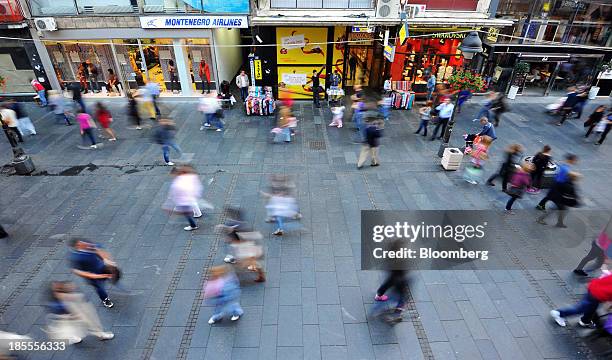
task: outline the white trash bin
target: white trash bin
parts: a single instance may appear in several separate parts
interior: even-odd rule
[[[442,167],[446,170],[457,170],[460,168],[463,156],[463,152],[457,148],[446,148],[444,151],[441,162]]]

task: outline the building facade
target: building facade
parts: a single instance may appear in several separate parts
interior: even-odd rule
[[[34,25],[31,30],[32,35],[41,41],[41,52],[45,58],[45,69],[53,74],[52,87],[58,89],[64,88],[68,83],[81,82],[86,86],[96,88],[83,75],[91,62],[98,70],[98,86],[106,82],[115,73],[122,85],[121,95],[125,94],[124,89],[134,89],[148,82],[159,83],[163,96],[194,96],[206,90],[216,91],[223,80],[231,81],[241,66],[242,58],[240,50],[240,30],[248,27],[249,0],[222,1],[198,0],[103,0],[64,0],[42,1],[25,0],[31,12]],[[200,64],[203,60],[207,64],[208,71],[200,75]],[[105,96],[104,92],[91,96]]]

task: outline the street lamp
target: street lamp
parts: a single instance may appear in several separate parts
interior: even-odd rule
[[[461,44],[458,48],[462,53],[463,57],[468,61],[472,59],[475,54],[483,52],[482,43],[481,39],[476,31],[472,31],[464,38]],[[438,157],[442,159],[444,151],[449,145],[449,141],[455,121],[455,114],[457,110],[458,102],[458,95],[455,101],[453,111],[450,118],[444,133],[442,144],[440,145],[438,153]],[[465,63],[464,66],[465,69]]]

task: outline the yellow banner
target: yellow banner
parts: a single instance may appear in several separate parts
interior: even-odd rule
[[[254,60],[254,69],[255,79],[257,80],[261,80],[262,78],[262,71],[261,60],[257,59],[258,60]]]
[[[277,64],[326,64],[326,58],[327,28],[320,28],[276,27],[277,47]]]
[[[320,86],[324,87],[326,74],[325,69],[325,65],[318,65],[314,66],[278,66],[278,95],[279,99],[312,99],[312,82],[313,70],[321,71],[319,76]]]

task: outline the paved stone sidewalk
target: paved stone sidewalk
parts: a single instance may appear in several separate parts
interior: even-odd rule
[[[532,207],[541,196],[526,196],[515,204],[519,216],[503,219],[497,230],[500,242],[509,244],[507,255],[514,270],[452,270],[415,272],[406,319],[392,328],[368,317],[374,293],[385,274],[360,270],[360,210],[481,209],[501,214],[507,195],[487,186],[472,186],[462,181],[462,172],[442,172],[436,154],[439,143],[412,134],[419,123],[414,111],[393,111],[383,139],[380,168],[355,169],[359,145],[351,144],[352,128],[328,128],[329,108],[315,109],[308,103],[297,104],[298,132],[292,144],[271,144],[272,117],[246,117],[239,108],[226,113],[226,132],[198,131],[200,117],[194,103],[170,102],[161,104],[163,114],[178,123],[178,143],[202,176],[206,197],[216,208],[199,221],[201,229],[188,233],[182,230],[184,219],[169,216],[161,210],[170,183],[169,168],[163,165],[160,147],[151,141],[151,130],[130,130],[120,102],[110,103],[118,140],[97,150],[80,150],[78,129],[57,124],[40,109],[30,109],[40,135],[27,138],[24,147],[39,167],[34,177],[0,175],[0,221],[13,236],[0,242],[0,330],[27,333],[43,340],[45,287],[50,279],[75,279],[91,299],[97,299],[90,288],[72,276],[66,262],[66,238],[83,235],[105,243],[123,268],[125,285],[135,293],[131,297],[110,289],[116,306],[110,310],[97,306],[103,324],[117,335],[110,343],[88,338],[64,352],[27,354],[21,358],[36,359],[373,359],[567,359],[604,358],[605,341],[589,338],[577,328],[560,329],[547,318],[551,307],[571,303],[584,292],[584,282],[569,273],[600,228],[568,229],[585,237],[581,249],[564,249],[542,239],[553,239],[562,232],[529,222]],[[502,159],[503,148],[514,141],[524,144],[529,155],[548,143],[557,159],[566,151],[578,153],[584,209],[576,210],[574,219],[589,218],[595,225],[604,222],[610,210],[610,142],[598,147],[584,140],[582,124],[575,119],[558,128],[543,111],[543,104],[515,101],[504,117],[485,173],[491,174]],[[267,282],[257,285],[245,274],[241,301],[246,315],[236,323],[206,324],[213,308],[201,302],[201,289],[210,265],[222,263],[225,248],[214,228],[222,219],[225,205],[244,208],[249,222],[265,235]],[[265,190],[270,173],[295,175],[304,229],[291,231],[281,238],[271,235],[272,225],[264,223],[265,209],[259,190]],[[456,145],[461,143],[459,135],[477,128],[469,116],[477,112],[477,103],[465,106],[453,135]],[[532,259],[533,251],[544,253],[555,248],[568,263],[564,268],[548,262],[547,257]],[[8,144],[0,140],[0,162],[10,161]],[[592,103],[585,109],[585,115],[596,106]]]

